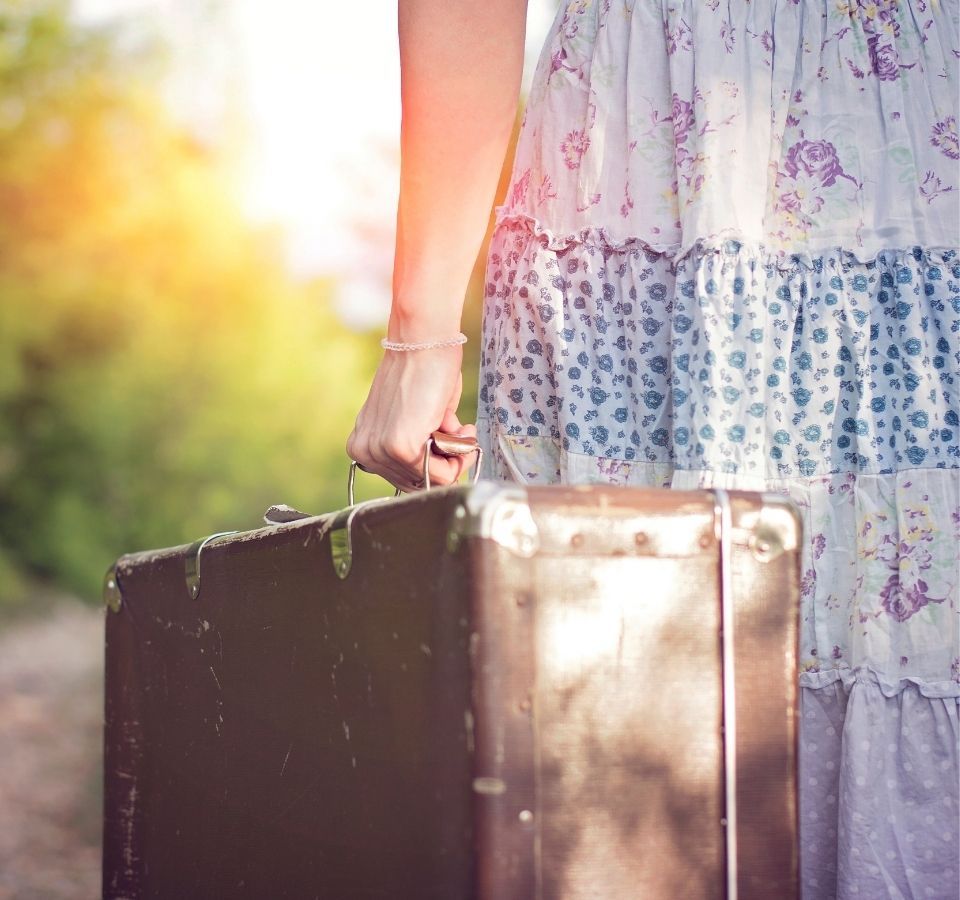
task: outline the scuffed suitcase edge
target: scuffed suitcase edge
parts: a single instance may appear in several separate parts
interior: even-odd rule
[[[141,685],[134,655],[120,652],[116,648],[132,642],[135,624],[128,615],[117,615],[121,608],[114,610],[110,607],[105,610],[104,629],[103,763],[102,838],[101,852],[102,896],[111,900],[124,900],[141,896],[142,872],[141,861],[131,846],[130,837],[138,828],[137,819],[143,815],[138,802],[139,792],[137,776],[140,766],[144,738],[138,700],[141,695]]]
[[[799,827],[798,788],[799,784],[798,677],[800,617],[799,601],[801,573],[801,555],[805,532],[801,510],[786,494],[774,492],[727,491],[731,503],[733,548],[736,556],[746,558],[746,550],[759,566],[758,575],[777,590],[767,592],[768,599],[772,596],[792,597],[796,601],[789,613],[789,640],[782,648],[785,667],[793,674],[787,679],[786,718],[783,724],[784,734],[789,742],[789,788],[783,800],[783,811],[778,823],[793,834],[790,859],[782,861],[779,880],[774,884],[748,880],[742,868],[738,886],[740,898],[776,896],[791,900],[799,897]],[[776,823],[768,820],[766,827],[772,829]]]
[[[452,543],[469,536],[488,538],[521,556],[529,556],[541,550],[538,533],[529,511],[529,501],[542,491],[555,491],[557,486],[520,487],[482,480],[473,485],[454,485],[394,498],[378,498],[328,513],[231,533],[222,531],[214,544],[207,543],[206,550],[259,539],[266,534],[291,531],[315,532],[320,541],[332,530],[341,527],[351,513],[357,525],[374,511],[386,507],[399,508],[431,502],[436,495],[460,494],[463,498],[462,511],[459,506],[451,525]],[[658,506],[665,512],[675,512],[679,502],[709,513],[714,506],[714,492],[708,489],[685,491],[657,488],[626,488],[595,485],[578,485],[561,488],[569,495],[570,505],[594,512],[599,504],[609,515],[633,514],[636,503],[622,502],[639,493],[665,498]],[[763,543],[763,537],[771,538],[780,551],[795,549],[799,544],[802,526],[800,515],[793,503],[782,494],[767,492],[761,494],[764,506],[752,513],[746,508],[734,523],[734,544]],[[118,580],[117,587],[122,597],[122,578],[134,567],[182,555],[197,545],[197,541],[158,549],[124,553],[108,568],[104,593],[107,602],[106,581],[114,572]],[[668,555],[692,555],[699,551],[698,535],[689,535],[688,547],[674,548]],[[632,547],[632,552],[663,556],[661,547]],[[743,496],[756,496],[757,492],[728,491],[732,501]],[[597,549],[584,547],[584,552],[592,554]],[[655,516],[655,512],[645,514],[646,519]]]
[[[189,556],[202,552],[204,557],[223,548],[258,540],[268,535],[303,531],[305,535],[304,545],[313,541],[322,542],[331,531],[344,527],[349,519],[352,527],[358,527],[374,509],[390,506],[395,509],[429,502],[437,495],[456,493],[466,494],[473,489],[469,486],[456,485],[437,489],[427,493],[406,495],[396,498],[377,498],[327,513],[299,518],[288,522],[265,525],[245,530],[218,532],[188,543],[179,544],[157,549],[129,552],[121,555],[108,568],[104,578],[103,601],[106,607],[116,613],[122,604],[123,578],[138,567],[160,563],[171,558],[181,557],[186,561]],[[185,570],[185,589],[189,590],[188,574]]]

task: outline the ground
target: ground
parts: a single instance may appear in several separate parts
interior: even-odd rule
[[[62,599],[43,604],[41,613],[0,623],[0,858],[0,900],[59,900],[100,897],[103,687],[103,610],[75,601]]]

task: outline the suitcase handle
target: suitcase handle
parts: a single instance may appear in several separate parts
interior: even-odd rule
[[[477,456],[472,483],[476,483],[479,477],[483,452],[476,438],[449,434],[438,430],[431,433],[425,442],[422,465],[424,490],[429,490],[431,486],[429,471],[429,460],[432,452],[446,458],[460,456],[475,452]],[[367,471],[358,461],[351,460],[349,469],[347,486],[348,506],[355,505],[354,492],[355,474],[357,468]],[[398,487],[395,492],[395,496],[399,496],[402,492]]]

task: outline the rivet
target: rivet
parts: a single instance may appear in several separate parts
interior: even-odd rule
[[[648,535],[644,532],[638,532],[635,536],[635,542],[637,546],[644,546],[648,541]]]
[[[702,534],[699,540],[699,545],[701,548],[705,548],[709,546],[711,542],[711,537],[707,534]]]
[[[527,824],[533,821],[533,814],[531,810],[524,809],[519,812],[518,818],[521,823]]]
[[[579,533],[575,533],[570,540],[571,547],[578,548],[582,546],[584,541],[583,535]]]
[[[524,698],[517,704],[520,710],[525,713],[530,711],[531,707],[531,702],[529,698]]]
[[[515,600],[517,606],[522,608],[528,605],[530,598],[528,593],[525,591],[517,594]]]

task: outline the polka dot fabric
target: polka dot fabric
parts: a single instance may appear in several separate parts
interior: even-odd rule
[[[950,776],[957,771],[958,708],[949,687],[912,682],[893,684],[882,681],[873,673],[832,672],[803,676],[801,698],[802,744],[799,769],[802,879],[808,895],[831,894],[840,883],[847,895],[865,898],[898,896],[890,887],[897,884],[900,896],[947,898],[957,881],[955,846],[960,839],[957,826],[960,783]]]
[[[721,487],[775,491],[789,496],[803,516],[800,659],[800,787],[802,896],[806,899],[960,897],[960,724],[960,232],[958,115],[958,3],[954,0],[755,0],[732,4],[706,0],[580,1],[561,5],[534,75],[506,201],[498,210],[486,268],[477,434],[486,452],[483,477],[523,483],[600,483],[686,489]]]

